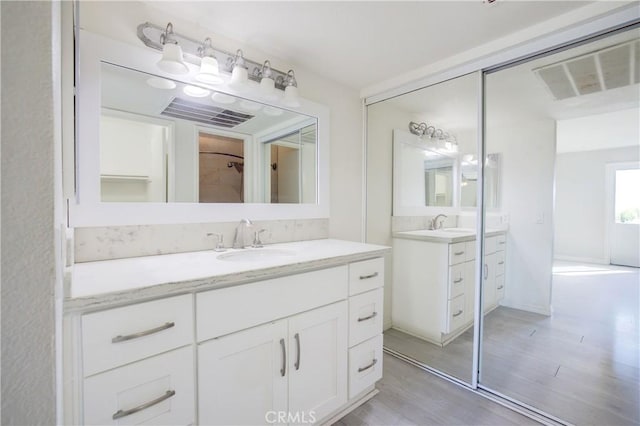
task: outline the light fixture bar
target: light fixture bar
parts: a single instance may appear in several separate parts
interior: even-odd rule
[[[137,28],[137,36],[146,46],[162,52],[163,46],[160,41],[161,37],[166,28],[147,22],[140,24]],[[203,41],[198,41],[174,32],[172,35],[174,40],[176,40],[182,49],[184,56],[184,61],[199,66],[201,63],[200,51],[203,45]],[[231,74],[233,69],[236,54],[221,50],[212,46],[211,47],[219,64],[220,71],[227,74]],[[261,79],[261,71],[263,66],[263,62],[257,62],[250,59],[244,58],[245,65],[248,69],[248,78],[259,83]],[[271,78],[274,80],[276,89],[285,90],[287,83],[287,73],[271,68]]]

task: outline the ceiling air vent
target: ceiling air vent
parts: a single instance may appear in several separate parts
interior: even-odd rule
[[[599,92],[640,83],[640,41],[636,40],[593,52],[533,70],[545,84],[554,98],[558,100]]]
[[[226,128],[232,128],[254,117],[254,116],[227,109],[183,99],[175,97],[172,101],[161,113],[163,115],[186,120],[194,121]]]

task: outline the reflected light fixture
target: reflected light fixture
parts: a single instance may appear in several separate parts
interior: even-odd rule
[[[244,58],[242,50],[238,49],[235,56],[233,68],[230,83],[229,85],[233,88],[237,90],[244,90],[247,88],[248,76],[248,72],[246,67]]]
[[[266,60],[263,65],[260,75],[261,75],[260,86],[260,93],[261,97],[269,100],[273,100],[276,98],[275,89],[275,82],[272,77],[272,73],[270,61]]]
[[[212,96],[212,100],[217,103],[222,104],[231,104],[235,102],[236,98],[232,96],[227,95],[223,93],[217,92],[215,92]]]
[[[147,78],[146,82],[148,85],[154,88],[166,90],[170,90],[175,88],[176,87],[176,83],[174,81],[167,79],[159,77],[152,77],[148,79]]]
[[[300,104],[298,91],[296,78],[293,70],[289,70],[287,73],[287,77],[285,83],[286,84],[285,89],[283,104],[286,106],[295,108],[300,107]]]
[[[210,91],[206,89],[200,87],[188,85],[186,85],[183,89],[183,91],[186,95],[199,98],[208,96],[210,93]]]
[[[214,51],[211,43],[211,39],[207,37],[200,48],[198,49],[201,56],[201,64],[198,73],[195,77],[198,81],[209,84],[221,84],[223,80],[219,73],[219,63],[214,55]]]
[[[164,71],[173,74],[186,74],[190,71],[183,59],[183,51],[174,37],[173,26],[170,22],[167,25],[165,30],[161,36],[160,41],[163,47],[163,51],[162,58],[157,62],[157,66]]]
[[[247,111],[254,112],[260,110],[262,107],[262,105],[256,102],[254,102],[247,100],[243,100],[240,102],[240,106]]]

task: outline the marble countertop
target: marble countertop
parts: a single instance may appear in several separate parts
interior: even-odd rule
[[[442,243],[454,243],[468,241],[472,241],[476,239],[476,230],[472,228],[442,228],[444,229],[430,230],[421,230],[397,232],[393,233],[394,238],[410,239]],[[486,236],[494,236],[507,233],[507,229],[488,228],[484,230]]]
[[[269,245],[264,248],[290,251],[291,255],[275,258],[246,261],[218,259],[220,255],[241,251],[230,249],[224,252],[202,251],[81,263],[73,265],[70,293],[64,302],[64,312],[70,312],[100,309],[176,294],[220,288],[296,273],[346,264],[352,262],[382,256],[390,251],[390,247],[330,239],[322,239]],[[249,248],[243,250],[262,250]]]

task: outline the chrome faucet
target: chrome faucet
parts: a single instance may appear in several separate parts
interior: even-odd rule
[[[233,245],[234,249],[242,248],[246,248],[246,233],[248,232],[248,228],[252,227],[252,222],[248,219],[242,219],[236,229],[235,234]]]
[[[254,240],[252,245],[250,246],[253,248],[260,248],[264,247],[259,235],[267,230],[263,228],[258,231],[257,230],[254,234]]]
[[[442,229],[444,220],[442,221],[438,224],[438,219],[442,217],[444,219],[448,218],[447,217],[447,216],[443,214],[438,214],[438,215],[431,219],[431,220],[429,224],[429,229],[431,230]]]

